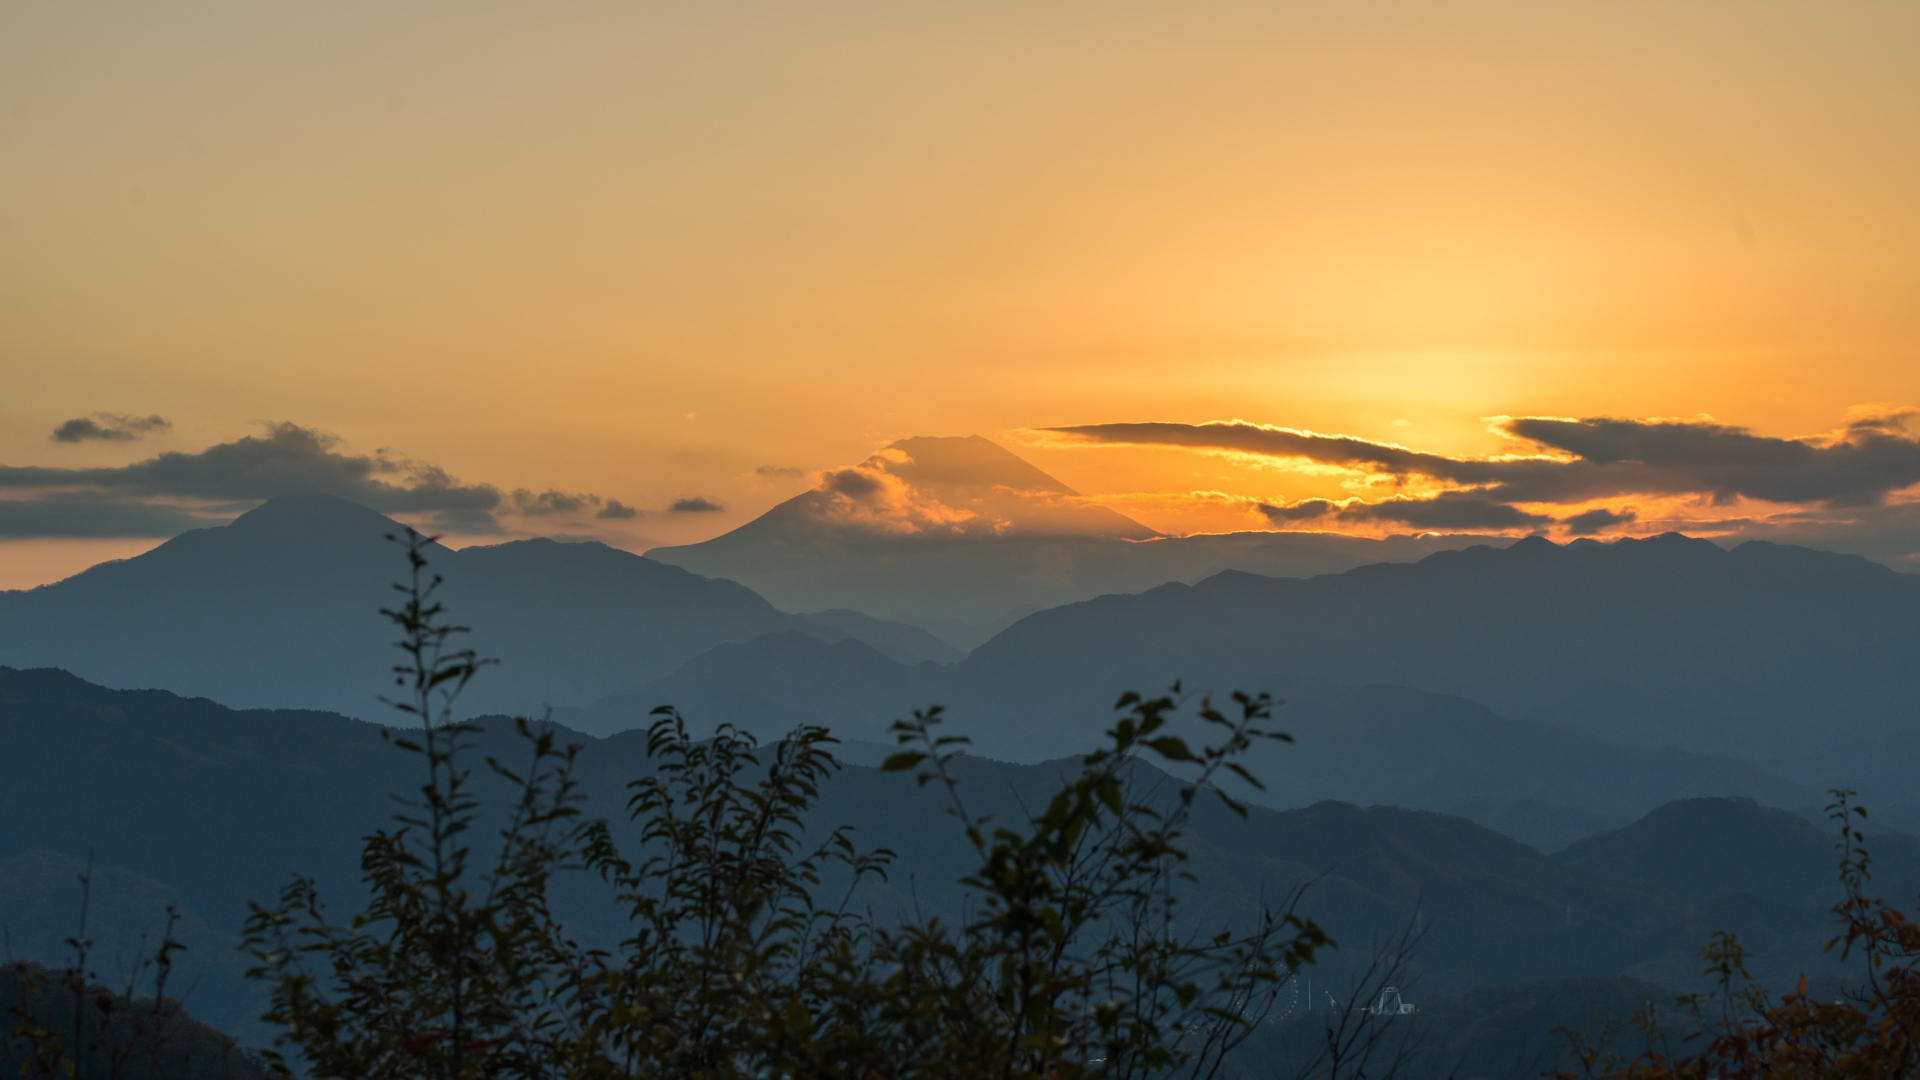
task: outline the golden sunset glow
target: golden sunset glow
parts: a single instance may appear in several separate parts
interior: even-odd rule
[[[1014,451],[1088,499],[1166,533],[1278,527],[1262,506],[1430,495],[1462,485],[1247,455],[1133,444],[1081,446],[1035,433],[1091,425],[1233,421],[1346,436],[1464,460],[1540,451],[1501,436],[1489,417],[1700,418],[1777,440],[1828,438],[1856,405],[1920,403],[1920,9],[1902,5],[1402,3],[813,5],[268,5],[196,1],[155,5],[7,5],[0,24],[0,465],[95,470],[226,444],[283,423],[338,437],[333,449],[506,492],[505,532],[593,535],[635,550],[716,536],[903,437],[981,434]],[[1632,509],[1621,529],[1707,531],[1799,512],[1812,503],[1664,491],[1512,504],[1541,520]],[[32,535],[5,541],[0,587],[34,584],[164,538]],[[171,421],[137,437],[58,442],[48,432],[95,413]],[[1920,550],[1920,533],[1870,545],[1876,558]],[[1330,520],[1311,526],[1378,533],[1413,525]],[[532,502],[546,491],[598,500]]]

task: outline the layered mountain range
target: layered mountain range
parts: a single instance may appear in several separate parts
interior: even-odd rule
[[[111,691],[55,670],[0,669],[0,741],[10,752],[0,829],[0,914],[17,955],[56,961],[78,915],[77,876],[91,858],[95,885],[90,930],[103,957],[130,955],[170,903],[184,913],[180,932],[189,948],[177,977],[196,1016],[253,1040],[262,1035],[250,1019],[259,1003],[233,947],[249,901],[269,901],[295,873],[315,878],[332,903],[351,911],[360,899],[359,838],[388,823],[393,795],[420,783],[422,764],[372,724],[318,711],[236,710],[159,691]],[[1210,926],[1309,886],[1300,907],[1347,946],[1314,970],[1329,987],[1366,956],[1366,943],[1416,925],[1423,933],[1414,969],[1428,995],[1531,979],[1624,975],[1684,988],[1696,975],[1693,952],[1713,929],[1734,929],[1757,950],[1760,975],[1776,982],[1833,968],[1820,951],[1831,922],[1819,908],[1831,891],[1832,860],[1775,859],[1772,848],[1784,834],[1801,843],[1819,831],[1802,820],[1745,801],[1713,799],[1677,803],[1553,857],[1458,816],[1329,800],[1287,812],[1254,807],[1244,819],[1205,799],[1191,829],[1194,919]],[[814,825],[852,825],[857,844],[898,852],[890,878],[862,892],[862,905],[957,910],[971,853],[936,789],[852,763],[824,786]],[[651,772],[644,731],[601,738],[561,731],[581,748],[576,771],[587,814],[624,822],[625,782]],[[966,759],[960,773],[973,812],[1012,822],[1051,792],[1071,762],[1013,764]],[[573,876],[559,884],[555,907],[584,941],[605,940],[622,931],[596,882]],[[1885,834],[1873,837],[1881,879],[1891,885],[1920,880],[1920,840]],[[510,724],[488,719],[468,761],[524,755]],[[1140,765],[1134,784],[1161,785],[1164,775]],[[483,769],[476,774],[483,798],[498,796]],[[631,828],[615,824],[622,844],[635,844]]]
[[[1862,787],[1879,808],[1894,808],[1920,747],[1911,703],[1920,697],[1918,579],[1856,558],[1758,542],[1727,551],[1706,540],[1672,537],[1558,545],[1539,537],[1297,579],[1234,571],[1061,605],[1023,617],[968,654],[923,629],[839,604],[811,614],[786,613],[748,587],[603,546],[534,540],[429,553],[447,605],[482,654],[501,660],[471,696],[474,712],[555,713],[578,729],[607,734],[637,725],[658,705],[677,705],[698,728],[730,723],[771,737],[800,722],[827,725],[849,739],[882,744],[892,721],[932,704],[945,705],[985,755],[1028,762],[1084,749],[1108,721],[1105,706],[1122,689],[1274,693],[1297,746],[1260,763],[1277,781],[1260,799],[1284,808],[1332,797],[1462,813],[1549,846],[1632,818],[1676,797],[1735,795],[1795,808],[1818,804],[1827,786]],[[374,719],[392,632],[379,614],[404,563],[390,537],[401,527],[373,511],[328,496],[293,494],[273,500],[225,527],[189,532],[144,555],[35,590],[0,594],[0,663],[63,668],[105,685],[203,695],[236,707],[311,707]],[[1073,503],[1014,527],[1026,498],[1064,499],[1030,466],[1022,490],[961,485],[1005,452],[982,439],[942,465],[948,441],[912,440],[884,464],[945,499],[940,515],[994,518],[1010,536],[933,537],[926,544],[969,544],[987,559],[1026,530],[1127,528],[1117,514]],[[824,495],[784,514],[831,533]],[[1161,542],[1114,535],[1074,541],[1130,549]]]
[[[369,509],[325,494],[296,493],[277,497],[225,526],[187,532],[134,559],[102,564],[69,579],[33,590],[0,592],[0,661],[20,666],[56,666],[119,687],[158,687],[238,706],[321,708],[358,716],[381,717],[379,674],[392,665],[391,625],[379,612],[396,601],[393,585],[406,569],[400,547],[391,541],[405,527]],[[781,612],[752,590],[598,544],[535,539],[455,550],[435,546],[429,572],[445,579],[441,598],[473,632],[472,645],[501,664],[471,701],[476,710],[537,713],[547,706],[581,703],[666,674],[715,645],[791,629],[831,641],[857,635],[898,660],[956,659],[958,651],[922,630],[841,609],[812,617]]]
[[[478,754],[519,752],[501,712],[550,717],[576,742],[589,812],[619,818],[625,782],[649,770],[642,729],[659,706],[676,707],[697,732],[728,723],[772,739],[802,723],[832,728],[847,768],[824,789],[817,819],[903,854],[890,884],[871,884],[861,902],[947,910],[970,854],[930,791],[868,767],[889,751],[891,723],[936,703],[973,746],[963,776],[978,809],[1017,821],[1101,735],[1122,689],[1197,698],[1267,693],[1291,743],[1262,746],[1245,820],[1208,806],[1192,831],[1196,918],[1228,921],[1311,880],[1304,909],[1349,943],[1418,928],[1423,991],[1530,1017],[1551,1000],[1563,1020],[1598,1002],[1693,984],[1696,949],[1712,930],[1737,930],[1769,981],[1838,971],[1821,947],[1831,934],[1832,843],[1816,820],[1828,786],[1856,787],[1873,812],[1876,874],[1892,894],[1920,888],[1920,842],[1884,827],[1920,820],[1907,792],[1920,748],[1920,579],[1853,557],[1757,542],[1726,548],[1678,535],[1606,543],[1263,534],[1161,538],[982,440],[908,440],[721,539],[644,557],[597,544],[533,540],[427,552],[440,599],[490,665],[464,701],[486,730]],[[182,910],[195,1014],[251,1039],[257,1006],[232,945],[246,908],[300,872],[350,903],[358,888],[357,839],[382,825],[419,766],[373,721],[406,722],[377,701],[396,659],[386,608],[406,567],[395,521],[339,498],[291,492],[221,527],[186,533],[144,555],[0,599],[0,727],[10,769],[0,789],[0,923],[21,955],[57,960],[77,899],[74,878],[94,858],[94,935],[104,950],[130,951],[167,903]],[[555,900],[586,939],[618,934],[591,882],[568,882]],[[1351,974],[1339,955],[1316,978]]]

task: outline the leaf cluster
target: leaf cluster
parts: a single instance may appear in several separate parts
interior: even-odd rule
[[[1273,989],[1332,942],[1286,900],[1253,924],[1201,932],[1179,916],[1179,894],[1193,882],[1184,839],[1195,799],[1208,791],[1244,813],[1217,785],[1224,775],[1255,782],[1239,761],[1257,740],[1273,737],[1270,699],[1237,694],[1225,712],[1203,697],[1191,713],[1218,738],[1197,749],[1171,731],[1188,697],[1123,695],[1107,739],[1042,807],[1004,824],[968,813],[961,777],[965,738],[944,734],[938,707],[895,726],[902,748],[884,767],[939,785],[978,859],[962,883],[972,901],[951,921],[919,913],[885,920],[861,903],[868,886],[885,880],[893,853],[860,850],[848,828],[819,829],[809,818],[838,767],[826,729],[804,726],[770,747],[731,727],[699,740],[672,708],[657,709],[646,747],[655,772],[629,784],[630,855],[611,822],[588,819],[573,778],[577,748],[556,745],[552,727],[517,721],[529,758],[520,768],[486,762],[517,794],[485,860],[473,841],[483,811],[468,765],[474,729],[455,720],[454,699],[483,663],[459,648],[424,568],[428,539],[409,532],[405,602],[386,613],[401,631],[400,708],[422,724],[418,737],[395,741],[423,757],[428,778],[386,829],[366,839],[361,863],[370,901],[344,923],[330,917],[313,881],[294,880],[273,906],[255,906],[245,937],[283,1035],[273,1068],[341,1078],[620,1077],[1112,1077],[1213,1075],[1273,1003]],[[557,873],[605,882],[628,930],[619,944],[595,949],[574,941],[548,901]],[[1144,757],[1183,770],[1184,780],[1145,766]]]

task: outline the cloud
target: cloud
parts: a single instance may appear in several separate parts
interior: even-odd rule
[[[1342,515],[1358,521],[1399,523],[1423,530],[1460,530],[1538,528],[1552,523],[1552,517],[1525,511],[1508,503],[1472,492],[1443,492],[1436,496],[1425,498],[1394,497],[1370,504],[1357,504],[1342,511]]]
[[[815,492],[822,497],[810,510],[824,524],[895,537],[998,535],[1007,523],[984,516],[975,510],[948,504],[938,492],[923,488],[895,470],[910,470],[915,462],[908,455],[890,446],[857,466],[820,471]]]
[[[1338,513],[1346,504],[1315,497],[1290,504],[1260,504],[1256,509],[1273,524],[1288,524],[1325,518]]]
[[[718,512],[725,509],[722,505],[702,497],[681,498],[673,502],[668,509],[672,512],[684,513],[689,512]]]
[[[50,436],[54,441],[68,443],[88,441],[132,441],[140,439],[153,432],[168,430],[172,425],[168,420],[158,415],[139,417],[100,412],[87,417],[71,419],[57,426]]]
[[[1501,480],[1500,488],[1519,500],[1569,501],[1587,492],[1591,498],[1640,493],[1656,494],[1705,493],[1724,503],[1741,497],[1779,503],[1816,503],[1832,507],[1880,504],[1894,491],[1920,482],[1920,441],[1904,428],[1910,409],[1852,417],[1839,431],[1815,438],[1791,439],[1757,436],[1744,429],[1702,420],[1635,421],[1604,418],[1573,420],[1527,417],[1505,421],[1501,428],[1513,436],[1572,457],[1558,471],[1537,461]]]
[[[1920,572],[1920,501],[1882,506],[1854,508],[1838,513],[1817,512],[1784,514],[1763,520],[1701,523],[1709,527],[1721,526],[1723,543],[1757,539],[1862,555],[1909,573]],[[1653,526],[1689,532],[1689,522],[1677,521]],[[1642,525],[1649,525],[1643,514]]]
[[[170,537],[192,529],[223,524],[232,517],[232,512],[211,512],[175,504],[138,501],[98,492],[46,492],[28,498],[0,499],[0,538],[13,539],[52,537],[83,538]]]
[[[1884,505],[1899,492],[1920,483],[1920,440],[1906,426],[1920,409],[1880,404],[1852,409],[1837,431],[1800,438],[1766,437],[1707,418],[1653,419],[1520,417],[1497,419],[1495,430],[1521,445],[1525,452],[1483,457],[1449,456],[1373,440],[1233,420],[1198,424],[1152,423],[1097,424],[1044,429],[1069,445],[1120,445],[1170,447],[1247,457],[1284,467],[1344,472],[1358,482],[1422,483],[1442,489],[1436,496],[1338,504],[1318,500],[1261,510],[1275,524],[1329,517],[1344,521],[1389,520],[1424,528],[1523,528],[1552,522],[1552,516],[1529,509],[1628,497],[1692,497],[1723,508],[1745,501],[1835,509]],[[1635,520],[1624,512],[1587,510],[1563,523],[1574,532],[1596,531]]]
[[[771,483],[780,482],[789,482],[803,479],[807,474],[807,470],[795,467],[786,467],[763,465],[758,467],[753,471],[753,475],[762,481]]]
[[[609,499],[603,507],[593,516],[597,519],[604,520],[629,520],[640,516],[640,511],[634,507],[628,506],[616,499]]]
[[[1371,503],[1360,500],[1337,502],[1324,499],[1310,499],[1287,505],[1262,504],[1258,509],[1271,523],[1286,524],[1324,519],[1348,525],[1399,524],[1422,530],[1507,530],[1542,527],[1554,523],[1551,517],[1526,511],[1506,503],[1472,492],[1443,492],[1435,496],[1420,498],[1397,496]]]
[[[867,500],[886,489],[885,473],[877,469],[855,467],[828,471],[822,474],[822,489],[856,500]]]
[[[168,452],[125,466],[92,468],[0,467],[0,532],[13,536],[170,536],[188,528],[217,523],[275,496],[305,489],[333,494],[386,513],[407,515],[428,528],[467,534],[501,533],[502,514],[537,516],[584,512],[602,504],[599,496],[519,490],[508,496],[490,484],[461,482],[439,467],[379,451],[367,456],[344,452],[337,437],[291,423],[269,424],[262,435],[248,436],[193,452]]]
[[[515,512],[528,516],[549,516],[559,514],[576,514],[599,508],[604,500],[595,495],[569,493],[552,489],[537,494],[525,488],[515,490],[510,497]]]
[[[1096,424],[1042,429],[1046,433],[1065,437],[1068,444],[1099,444],[1179,447],[1196,450],[1217,451],[1283,461],[1297,461],[1342,466],[1358,471],[1431,476],[1474,482],[1454,475],[1472,469],[1468,463],[1440,455],[1421,453],[1396,444],[1234,420],[1199,424],[1141,423]]]
[[[1590,535],[1604,530],[1608,528],[1633,523],[1637,518],[1637,514],[1631,510],[1614,511],[1603,507],[1573,515],[1561,520],[1561,525],[1574,535]]]

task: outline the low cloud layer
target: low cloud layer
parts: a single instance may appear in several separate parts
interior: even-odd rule
[[[90,441],[131,441],[143,438],[149,434],[170,429],[172,423],[158,415],[137,417],[102,412],[66,421],[55,428],[51,435],[53,441],[67,443],[76,443]]]
[[[1046,429],[1067,444],[1172,447],[1265,460],[1277,465],[1340,470],[1372,487],[1382,483],[1441,489],[1415,498],[1400,493],[1377,501],[1312,499],[1260,508],[1274,524],[1391,522],[1421,529],[1482,529],[1507,531],[1556,525],[1579,536],[1633,523],[1638,515],[1630,507],[1590,507],[1598,501],[1628,499],[1690,499],[1721,508],[1749,501],[1844,515],[1889,505],[1920,482],[1920,439],[1905,426],[1920,410],[1868,405],[1852,411],[1836,431],[1804,438],[1767,437],[1710,420],[1633,420],[1613,418],[1502,418],[1495,428],[1517,444],[1511,455],[1457,458],[1377,441],[1244,422],[1099,424]],[[1545,510],[1588,506],[1563,518]]]
[[[191,529],[221,524],[231,517],[231,513],[209,513],[199,509],[170,503],[145,501],[96,491],[66,491],[37,494],[29,498],[0,497],[0,539],[170,537]]]
[[[719,512],[725,510],[722,505],[703,497],[692,497],[675,500],[669,507],[669,512],[684,513]]]
[[[532,517],[579,514],[600,509],[605,501],[596,495],[571,493],[550,489],[544,492],[536,493],[528,489],[518,489],[512,493],[511,502],[514,510],[520,514]]]
[[[174,535],[188,528],[220,523],[272,497],[295,491],[319,491],[354,501],[385,513],[402,515],[431,529],[471,535],[498,534],[505,516],[539,518],[588,515],[606,520],[633,517],[638,511],[597,495],[520,489],[507,494],[490,484],[461,482],[441,468],[379,451],[367,456],[345,452],[337,438],[296,424],[270,424],[263,435],[244,437],[195,452],[167,452],[126,466],[82,468],[0,466],[0,537],[142,537]]]
[[[1554,524],[1551,517],[1529,512],[1474,492],[1444,492],[1432,497],[1418,498],[1397,496],[1371,503],[1358,500],[1339,502],[1315,498],[1283,506],[1261,504],[1258,510],[1277,525],[1308,521],[1354,525],[1386,524],[1404,526],[1423,531],[1457,532],[1498,531],[1539,528]]]

